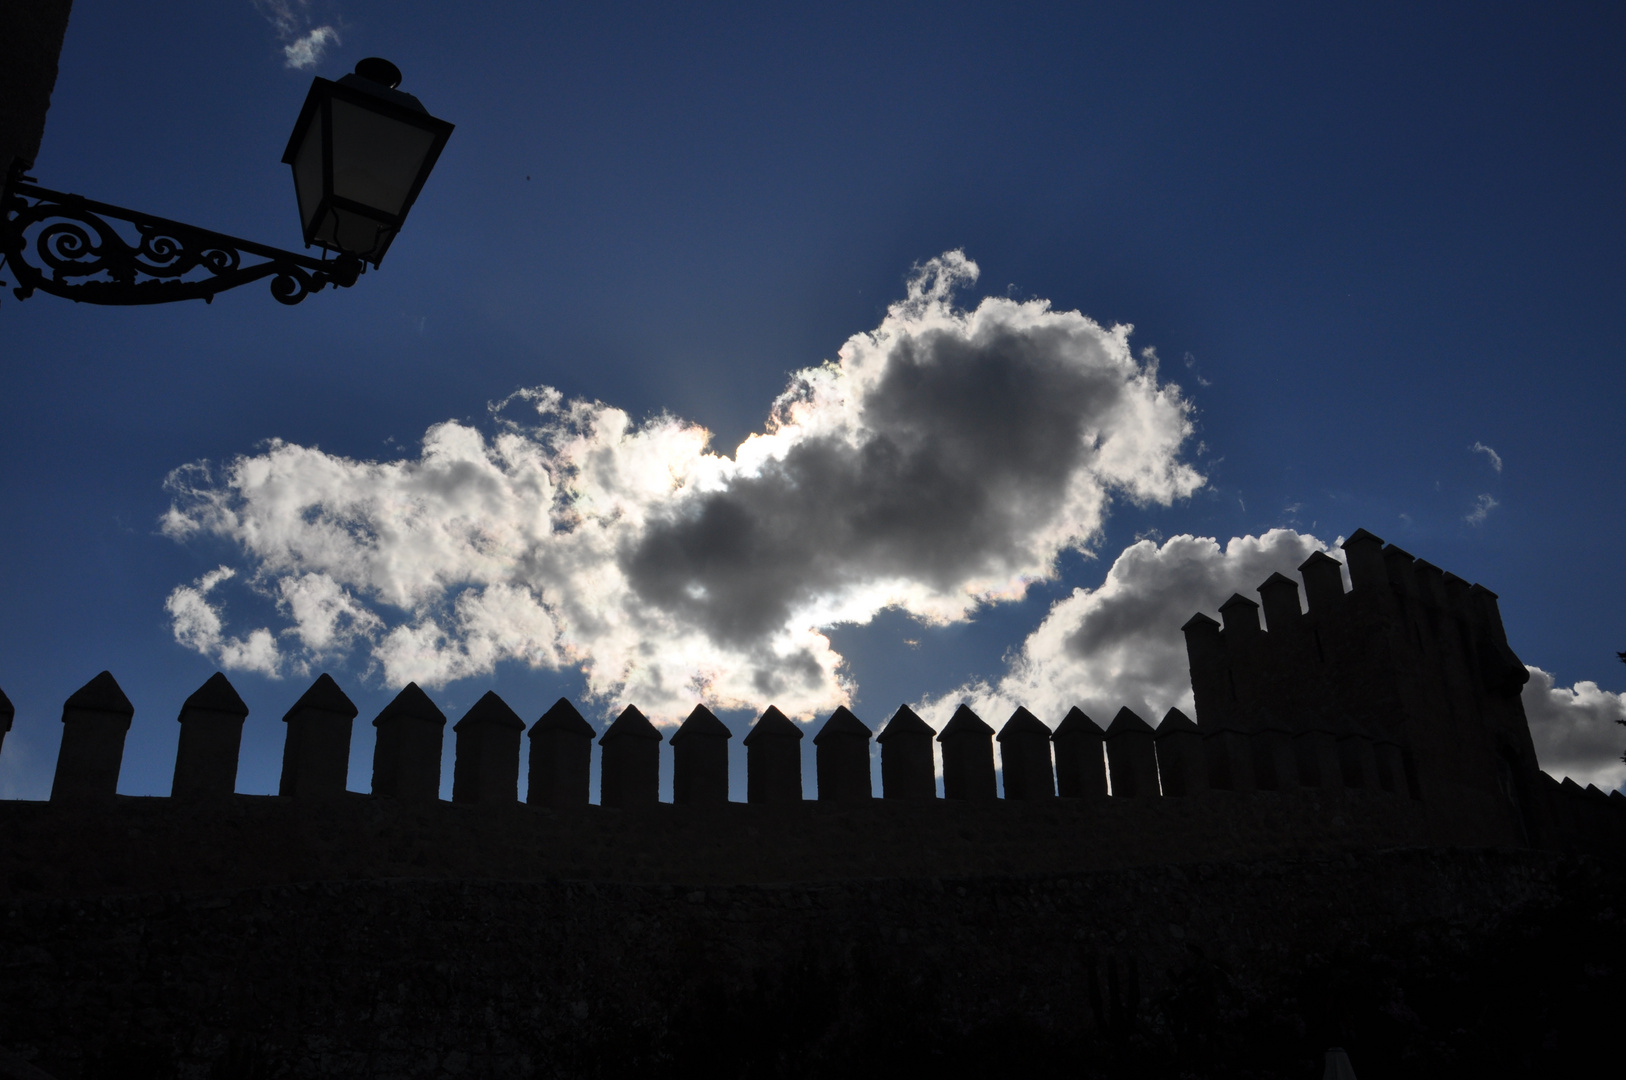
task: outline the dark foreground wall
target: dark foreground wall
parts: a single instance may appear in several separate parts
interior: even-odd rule
[[[1596,1047],[1613,1059],[1626,946],[1621,866],[1598,858],[1532,852],[1409,850],[1065,874],[736,886],[396,880],[303,883],[207,892],[0,900],[0,1047],[64,1079],[160,1077],[1079,1076],[1320,1076],[1320,1053],[1342,1043],[1362,1077],[1463,1075],[1493,1063],[1498,1075],[1576,1073],[1580,1055]]]
[[[31,166],[39,152],[51,95],[57,76],[58,60],[71,9],[71,0],[28,0],[0,4],[0,179],[6,177],[15,159]]]
[[[239,795],[201,802],[131,796],[81,804],[0,801],[0,893],[74,895],[230,888],[306,881],[399,878],[475,880],[561,880],[722,884],[1052,873],[1142,865],[1255,859],[1312,850],[1333,851],[1422,846],[1426,835],[1420,803],[1384,792],[1352,792],[1330,800],[1313,791],[1214,793],[1202,799],[1053,799],[1040,803],[871,800],[861,804],[800,803],[782,806],[731,803],[713,806],[659,804],[626,809],[584,806],[561,810],[517,804],[485,806],[403,801],[351,793],[324,800]]]

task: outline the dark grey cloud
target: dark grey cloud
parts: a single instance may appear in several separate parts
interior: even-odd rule
[[[982,603],[1021,596],[1031,581],[1052,574],[1058,553],[1098,538],[1110,499],[1168,502],[1192,492],[1203,480],[1182,458],[1190,410],[1177,387],[1159,382],[1154,356],[1130,353],[1127,327],[1104,328],[1080,314],[996,297],[962,309],[952,293],[975,280],[976,266],[955,251],[925,264],[875,330],[849,338],[834,362],[800,372],[773,405],[765,428],[727,457],[708,451],[705,431],[668,415],[635,425],[623,411],[535,387],[498,403],[495,435],[452,420],[429,429],[417,458],[365,463],[278,441],[221,469],[176,469],[166,531],[180,541],[207,532],[237,544],[244,560],[172,593],[170,611],[178,640],[225,663],[251,656],[262,671],[293,671],[317,657],[367,647],[388,682],[431,685],[486,672],[503,660],[583,669],[593,699],[636,702],[650,716],[682,718],[694,705],[778,707],[800,717],[845,703],[851,693],[824,629],[896,606],[930,622],[960,619]],[[283,627],[227,628],[221,590],[246,588],[274,601]],[[526,404],[536,411],[528,425],[511,415]]]
[[[1185,404],[1135,363],[1118,337],[1073,314],[1002,301],[986,301],[976,317],[858,341],[867,378],[851,380],[852,400],[842,403],[852,422],[809,431],[753,472],[737,474],[726,486],[676,503],[621,554],[622,568],[640,597],[702,627],[719,641],[741,644],[757,638],[820,597],[875,582],[903,580],[944,596],[964,595],[970,585],[1047,575],[1060,548],[1094,534],[1108,493],[1135,485],[1099,465],[1099,447],[1138,439],[1148,406],[1163,414],[1146,454],[1164,457],[1165,484],[1150,494],[1166,499],[1191,490],[1198,478],[1171,460],[1186,427]],[[781,401],[817,401],[817,389],[804,381]]]

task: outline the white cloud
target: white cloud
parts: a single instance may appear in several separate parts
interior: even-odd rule
[[[358,636],[371,634],[381,628],[382,622],[325,573],[308,573],[297,577],[283,577],[278,580],[279,604],[292,619],[295,632],[307,650],[316,655],[347,649]]]
[[[198,578],[191,586],[177,586],[166,599],[165,607],[171,617],[174,636],[180,644],[212,657],[226,670],[251,670],[274,676],[279,673],[282,661],[275,639],[268,628],[254,629],[246,638],[226,637],[218,609],[209,602],[208,594],[220,584],[236,576],[236,571],[225,565]]]
[[[1501,473],[1503,469],[1503,461],[1500,455],[1492,448],[1476,440],[1469,449],[1473,452],[1486,454],[1495,472]]]
[[[921,716],[939,727],[962,700],[997,727],[1020,704],[1053,726],[1076,704],[1100,724],[1108,724],[1120,707],[1128,706],[1155,726],[1171,706],[1193,713],[1189,669],[1181,627],[1197,611],[1211,613],[1234,592],[1249,595],[1274,572],[1289,573],[1313,553],[1332,549],[1314,536],[1277,528],[1257,537],[1232,538],[1223,548],[1212,538],[1177,535],[1160,545],[1147,538],[1131,545],[1117,557],[1100,588],[1079,590],[1055,603],[1041,625],[1028,636],[997,683],[974,682],[920,705]]]
[[[314,21],[309,13],[310,0],[253,0],[254,6],[273,27],[282,43],[286,66],[298,70],[308,69],[316,65],[330,46],[342,43],[337,30],[332,24],[312,25]]]
[[[1014,654],[1006,674],[995,683],[975,682],[920,704],[917,712],[939,728],[962,700],[997,727],[1020,704],[1054,726],[1075,704],[1103,725],[1125,704],[1155,725],[1170,706],[1192,712],[1188,662],[1180,627],[1195,612],[1213,613],[1232,592],[1250,596],[1273,571],[1289,574],[1315,550],[1337,555],[1334,547],[1306,534],[1278,528],[1258,537],[1232,538],[1222,550],[1216,539],[1176,536],[1160,546],[1146,539],[1124,549],[1097,590],[1080,589],[1053,605],[1047,617]],[[1626,695],[1602,690],[1590,680],[1561,688],[1546,671],[1529,666],[1531,677],[1523,691],[1523,703],[1541,767],[1553,776],[1612,790],[1626,783],[1626,726]]]
[[[1553,676],[1539,668],[1527,665],[1531,677],[1521,695],[1541,768],[1557,779],[1570,778],[1580,785],[1595,784],[1606,792],[1626,785],[1626,763],[1620,760],[1626,749],[1626,729],[1616,721],[1626,720],[1626,696],[1600,689],[1593,681],[1578,681],[1571,687],[1555,686]]]
[[[302,70],[314,67],[329,46],[341,43],[337,32],[332,26],[324,25],[312,29],[285,45],[283,50],[287,67]]]
[[[1476,499],[1474,508],[1464,519],[1467,523],[1477,526],[1485,521],[1490,511],[1500,505],[1490,494],[1481,494]]]
[[[250,585],[284,598],[281,612],[303,652],[366,646],[386,681],[432,684],[489,672],[501,660],[583,669],[590,698],[608,703],[632,700],[654,716],[683,716],[698,698],[721,707],[776,705],[803,716],[848,700],[841,659],[820,630],[895,606],[931,623],[961,620],[983,602],[1020,598],[1031,582],[1053,575],[1058,554],[1098,538],[1111,497],[1166,504],[1193,492],[1203,480],[1180,456],[1191,422],[1178,386],[1159,383],[1154,357],[1136,361],[1124,326],[1104,328],[1076,312],[1054,312],[1045,301],[987,297],[969,311],[954,305],[952,291],[976,280],[976,264],[954,251],[921,266],[876,330],[849,338],[834,362],[795,373],[764,426],[727,457],[708,451],[708,432],[667,414],[639,423],[607,404],[566,399],[544,386],[494,404],[491,433],[453,420],[430,427],[416,459],[361,462],[278,441],[215,472],[200,464],[175,471],[165,531],[180,541],[208,533],[238,546]],[[212,655],[222,637],[186,630],[198,616],[172,610],[182,642]],[[290,595],[315,574],[326,602],[300,607]]]

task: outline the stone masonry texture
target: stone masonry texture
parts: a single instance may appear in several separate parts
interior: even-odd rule
[[[1624,962],[1620,867],[1592,857],[1523,852],[1401,850],[1075,873],[736,885],[426,879],[308,881],[234,889],[65,896],[15,889],[0,907],[0,1046],[61,1080],[244,1077],[1003,1076],[1315,1076],[1326,1045],[1350,1045],[1362,1075],[1461,1075],[1494,1062],[1500,1075],[1561,1075],[1608,1042]]]

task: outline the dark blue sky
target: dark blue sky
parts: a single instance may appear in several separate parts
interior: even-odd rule
[[[179,543],[159,533],[168,471],[201,458],[225,462],[274,438],[361,460],[411,457],[428,426],[453,418],[484,425],[487,402],[539,383],[646,418],[663,410],[708,427],[723,453],[757,430],[791,372],[831,359],[848,336],[877,327],[914,264],[959,247],[983,270],[964,302],[1004,294],[1127,324],[1194,404],[1197,428],[1186,455],[1209,483],[1171,506],[1116,504],[1090,559],[1064,554],[1060,579],[964,623],[930,630],[897,613],[831,633],[858,683],[855,711],[877,725],[897,704],[1002,673],[1003,659],[1075,585],[1091,589],[1138,534],[1234,537],[1286,525],[1330,541],[1361,526],[1499,594],[1513,648],[1560,681],[1625,686],[1621,491],[1626,192],[1626,17],[1618,5],[633,5],[314,3],[294,14],[339,36],[312,70],[289,69],[276,30],[249,0],[136,5],[76,0],[36,175],[40,183],[290,248],[299,245],[291,182],[279,156],[313,73],[335,78],[366,54],[390,57],[428,108],[458,129],[381,271],[287,309],[253,286],[202,304],[97,309],[48,297],[0,301],[0,565],[0,684],[19,709],[0,769],[9,794],[40,798],[47,791],[62,698],[109,667],[138,707],[121,791],[167,792],[177,706],[215,667],[174,642],[163,603],[171,590],[236,557],[218,538]],[[232,674],[251,707],[241,791],[273,790],[283,713],[307,680]],[[436,692],[453,719],[493,684],[529,720],[581,678],[509,663]],[[370,719],[391,694],[360,652],[327,664]],[[365,788],[367,738],[360,724],[353,787]]]

